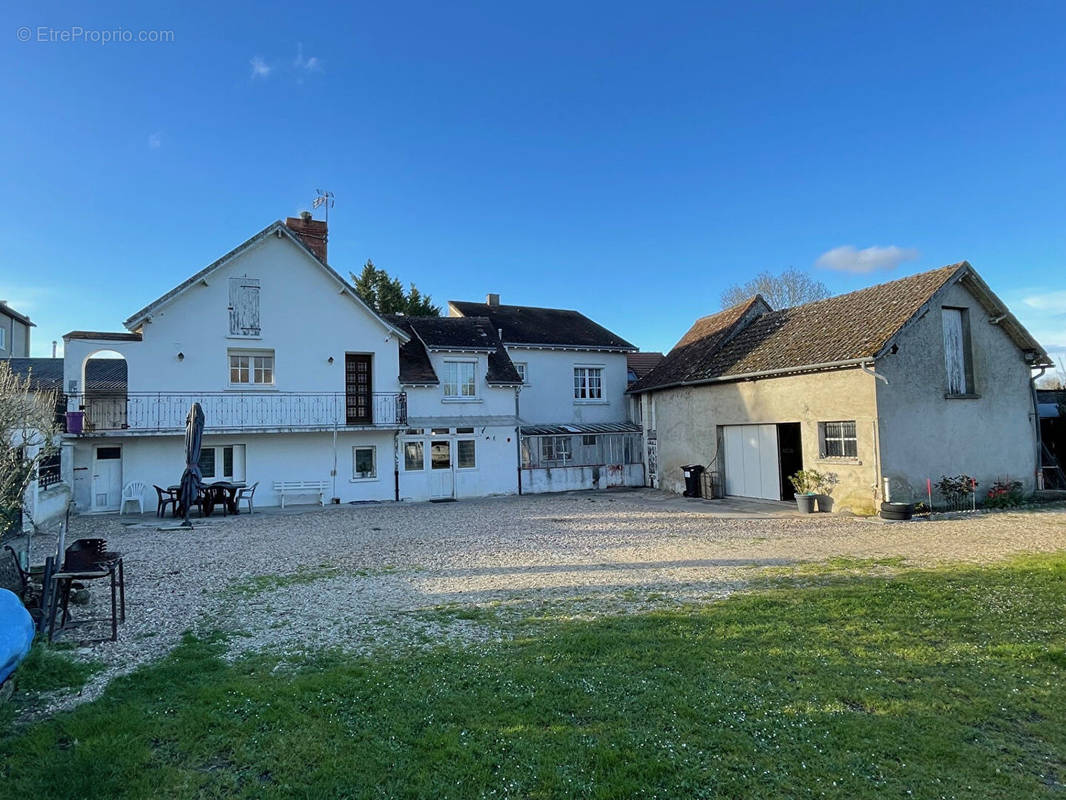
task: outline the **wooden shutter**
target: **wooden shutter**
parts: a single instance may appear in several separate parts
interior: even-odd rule
[[[944,344],[948,394],[961,395],[968,393],[966,370],[965,343],[965,330],[962,309],[954,308],[943,308],[942,312]]]
[[[229,331],[232,336],[259,336],[261,332],[259,299],[260,283],[259,279],[244,277],[230,278],[229,304]]]

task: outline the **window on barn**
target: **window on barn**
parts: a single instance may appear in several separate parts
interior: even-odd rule
[[[546,436],[541,439],[542,447],[541,457],[543,461],[572,461],[571,437],[567,436]]]
[[[947,396],[967,396],[975,393],[972,366],[972,358],[968,309],[945,307],[942,310],[943,333],[947,379]]]
[[[858,458],[856,421],[835,421],[820,423],[821,454],[822,458]]]
[[[260,315],[260,283],[259,279],[245,277],[231,277],[229,283],[229,335],[235,337],[257,337],[261,336]]]

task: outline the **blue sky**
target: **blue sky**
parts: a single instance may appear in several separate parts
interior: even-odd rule
[[[443,301],[500,292],[504,302],[575,307],[647,349],[668,349],[696,317],[717,310],[722,289],[759,271],[796,266],[841,292],[967,258],[1046,346],[1066,351],[1066,9],[1062,3],[791,3],[675,4],[561,3],[185,4],[180,8],[49,2],[9,6],[0,49],[0,117],[5,153],[0,162],[0,296],[35,318],[34,355],[48,355],[51,340],[74,328],[118,330],[127,316],[263,227],[309,206],[316,186],[334,191],[329,260],[343,273],[368,259]],[[78,26],[85,30],[174,31],[171,43],[37,41]]]

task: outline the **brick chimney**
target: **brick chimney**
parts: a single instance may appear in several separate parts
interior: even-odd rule
[[[310,211],[302,211],[299,218],[287,217],[285,225],[322,261],[327,264],[327,222],[313,219]]]
[[[492,306],[500,306],[500,295],[496,293],[491,293],[487,294],[486,301],[487,305]]]

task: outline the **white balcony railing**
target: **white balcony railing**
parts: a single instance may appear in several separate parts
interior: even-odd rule
[[[205,415],[205,430],[267,430],[324,429],[349,426],[372,427],[398,427],[407,424],[406,393],[376,393],[360,398],[340,393],[243,392],[170,392],[117,394],[99,393],[67,395],[67,431],[73,433],[87,433],[122,430],[152,432],[178,431],[185,428],[188,411],[193,403],[199,402]]]

